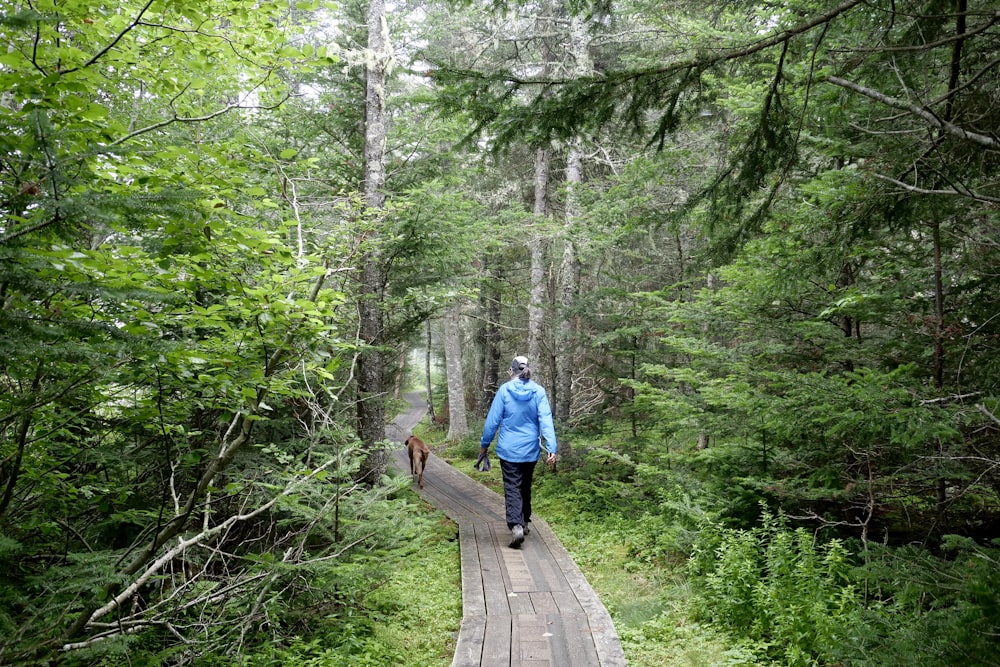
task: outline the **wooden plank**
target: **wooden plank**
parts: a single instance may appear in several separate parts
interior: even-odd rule
[[[530,556],[522,549],[507,548],[501,548],[500,556],[504,566],[510,590],[517,592],[527,592],[535,590],[535,582],[528,563]]]
[[[563,591],[556,591],[552,592],[552,597],[559,609],[559,612],[563,614],[586,614],[579,600],[574,592],[568,589]]]
[[[479,557],[479,551],[476,542],[475,530],[472,524],[463,522],[459,526],[459,533],[461,568],[463,611],[463,616],[486,616],[486,607],[482,568]]]
[[[531,600],[534,613],[555,614],[560,613],[560,609],[551,592],[547,591],[540,591],[536,592],[527,593]]]
[[[534,527],[543,537],[579,602],[589,620],[589,626],[600,664],[605,667],[625,667],[626,663],[623,649],[612,621],[606,609],[600,602],[592,588],[561,543],[544,520],[533,519]]]
[[[569,590],[569,586],[562,572],[554,562],[547,546],[543,543],[537,548],[541,555],[529,561],[529,565],[534,581],[534,591],[562,591]]]
[[[508,603],[511,615],[524,614],[533,614],[535,611],[530,594],[525,592],[518,593],[512,591],[508,593]]]
[[[520,647],[521,643],[521,632],[515,617],[511,616],[511,635],[509,653],[511,667],[523,667],[521,657]]]
[[[550,667],[617,667],[625,665],[624,653],[609,614],[561,543],[544,520],[533,519],[533,531],[519,550],[510,550],[502,497],[432,455],[424,477],[425,487],[416,492],[459,524],[463,596],[463,615],[453,664],[457,667],[487,666]],[[394,450],[389,461],[404,474],[409,474],[405,447]],[[408,434],[413,425],[398,424],[395,433],[401,438]]]
[[[488,526],[489,530],[491,547],[499,565],[500,580],[507,599],[507,614],[528,613],[533,613],[530,598],[526,595],[522,595],[520,591],[524,589],[525,579],[527,575],[522,552],[509,547],[510,535],[507,530],[505,522],[493,522]]]
[[[588,617],[583,614],[558,615],[565,636],[572,639],[567,642],[567,663],[576,667],[597,667],[601,664],[589,625]]]
[[[510,616],[510,608],[507,594],[509,589],[505,582],[505,573],[500,562],[493,539],[493,531],[491,525],[484,526],[476,524],[474,528],[481,567],[481,574],[483,585],[487,616],[494,615]]]
[[[481,666],[486,667],[507,667],[512,664],[511,658],[512,636],[512,616],[491,615],[486,617],[486,628],[481,656]]]
[[[517,630],[519,654],[522,666],[542,664],[549,665],[571,664],[557,660],[557,655],[553,653],[550,640],[551,634],[545,616],[537,614],[521,614],[514,617],[514,626]]]
[[[473,616],[465,615],[462,620],[455,652],[452,663],[453,667],[479,667],[482,661],[486,629],[486,616]]]

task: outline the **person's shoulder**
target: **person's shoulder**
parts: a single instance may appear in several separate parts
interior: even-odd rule
[[[545,388],[541,385],[532,380],[527,380],[526,386],[529,390],[533,391],[537,397],[546,396]]]

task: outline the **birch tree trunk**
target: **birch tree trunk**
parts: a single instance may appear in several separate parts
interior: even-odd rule
[[[446,359],[448,393],[450,410],[449,428],[447,436],[449,441],[457,441],[468,435],[469,431],[466,410],[464,381],[462,371],[461,322],[461,299],[456,296],[449,308],[444,323],[444,343]]]
[[[385,280],[380,254],[372,232],[365,234],[364,242],[372,243],[363,253],[359,302],[359,330],[361,339],[366,348],[358,359],[358,434],[369,453],[359,471],[360,479],[375,485],[387,470],[387,455],[376,444],[385,439],[384,359],[379,348],[383,342],[383,287]],[[385,153],[386,140],[385,85],[392,58],[385,13],[385,0],[368,0],[368,47],[366,63],[366,88],[364,166],[364,229],[377,229],[378,219],[384,211]]]

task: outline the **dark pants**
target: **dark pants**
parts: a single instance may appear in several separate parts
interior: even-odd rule
[[[504,490],[506,518],[508,529],[516,525],[526,525],[531,516],[531,489],[534,471],[537,461],[527,462],[512,462],[500,459]]]

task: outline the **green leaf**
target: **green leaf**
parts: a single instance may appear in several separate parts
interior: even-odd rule
[[[99,104],[90,104],[80,113],[80,117],[89,120],[103,120],[108,117],[108,111],[106,107],[103,107]]]

